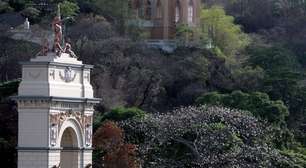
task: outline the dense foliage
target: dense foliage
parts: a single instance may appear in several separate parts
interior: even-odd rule
[[[136,108],[128,108],[119,107],[112,109],[108,114],[107,112],[104,116],[104,119],[110,119],[116,121],[125,120],[129,118],[134,118],[132,117],[140,118],[144,117],[145,113],[145,112],[140,109]]]
[[[203,39],[204,43],[211,45],[221,50],[224,55],[228,57],[235,55],[239,51],[245,47],[248,43],[248,36],[242,32],[239,25],[234,24],[234,17],[226,15],[225,11],[220,7],[214,6],[211,8],[203,9],[201,13],[201,21],[200,32]]]
[[[227,107],[245,110],[252,112],[253,115],[259,118],[266,120],[271,123],[278,125],[285,124],[285,118],[290,115],[288,109],[281,100],[275,101],[271,100],[267,94],[259,92],[255,92],[248,94],[249,93],[244,93],[240,91],[235,91],[230,94],[221,94],[214,92],[205,94],[197,99],[197,102],[200,104],[221,105]]]
[[[17,119],[17,113],[16,104],[12,101],[9,100],[8,97],[16,93],[18,88],[19,82],[20,81],[10,81],[12,82],[0,83],[0,157],[4,167],[14,167],[15,164],[16,166],[17,154],[15,148],[16,148],[17,142],[17,124],[18,126]]]

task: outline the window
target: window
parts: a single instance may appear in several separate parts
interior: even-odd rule
[[[162,18],[162,9],[161,0],[158,0],[157,3],[156,16],[156,18]]]
[[[176,2],[175,17],[175,23],[178,23],[180,20],[181,15],[181,11],[180,8],[181,10],[180,1],[178,0]]]
[[[189,0],[188,7],[188,24],[192,24],[194,21],[194,7],[193,0]]]
[[[135,0],[134,3],[135,8],[137,9],[141,8],[141,5],[139,0]]]
[[[135,0],[133,5],[134,5],[136,16],[141,17],[143,16],[141,2],[140,4],[140,0]]]
[[[133,2],[134,1],[130,0],[128,2],[128,7],[129,9],[133,9]]]
[[[151,19],[152,17],[152,4],[150,0],[147,0],[146,5],[146,17],[147,19]]]

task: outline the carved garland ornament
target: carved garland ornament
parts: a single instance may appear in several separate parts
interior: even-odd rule
[[[41,72],[40,71],[36,74],[31,73],[33,72],[29,72],[29,76],[33,79],[36,79],[40,76]]]
[[[85,143],[87,147],[90,147],[92,143],[92,116],[88,115],[84,115],[80,112],[72,112],[72,110],[68,110],[70,111],[54,114],[50,114],[50,143],[52,147],[56,146],[56,142],[58,137],[59,130],[61,129],[62,125],[67,119],[68,118],[75,118],[81,125],[83,132],[84,130],[85,136]]]

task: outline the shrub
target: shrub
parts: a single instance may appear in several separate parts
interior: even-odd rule
[[[97,130],[94,136],[94,143],[96,148],[105,152],[105,154],[103,158],[102,157],[103,163],[103,167],[106,168],[117,168],[121,167],[128,168],[137,168],[139,167],[137,162],[136,153],[136,146],[132,144],[128,144],[124,143],[124,131],[115,124],[116,123],[110,122],[106,122]]]
[[[107,120],[106,119],[110,120],[119,121],[124,120],[135,117],[136,118],[141,118],[145,116],[145,112],[140,109],[139,109],[135,107],[130,108],[118,107],[113,109],[109,112],[107,113],[103,116],[103,120]]]
[[[41,19],[39,18],[41,11],[33,7],[29,7],[25,8],[25,9],[21,11],[21,14],[25,17],[29,18],[32,22],[37,22]]]
[[[3,13],[10,12],[14,10],[7,2],[0,1],[0,14]]]
[[[79,5],[78,7],[77,3],[71,2],[66,0],[64,1],[59,4],[60,6],[61,11],[61,15],[64,17],[72,17],[77,16],[77,15],[79,11]]]
[[[0,83],[0,101],[3,101],[1,100],[7,98],[7,97],[17,93],[19,84],[20,82],[20,80],[11,80],[13,81],[9,81],[4,83]]]

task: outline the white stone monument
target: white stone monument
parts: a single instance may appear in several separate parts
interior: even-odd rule
[[[92,128],[94,104],[99,103],[100,99],[93,98],[93,90],[90,81],[90,71],[94,66],[84,64],[76,58],[68,43],[64,50],[60,41],[61,33],[56,28],[60,28],[61,23],[58,17],[55,20],[55,34],[54,47],[50,53],[48,43],[44,44],[42,51],[34,58],[27,62],[22,62],[22,81],[19,85],[18,96],[12,98],[18,102],[18,168],[87,168],[91,167],[92,161]]]
[[[54,53],[50,52],[45,56],[38,56],[29,62],[22,62],[22,81],[19,87],[18,96],[14,97],[18,104],[18,168],[50,168],[60,165],[60,168],[83,168],[92,164],[92,125],[94,106],[95,103],[99,103],[100,100],[93,98],[93,90],[90,81],[90,73],[91,65],[85,65],[81,62],[65,53],[61,53],[59,57]]]

